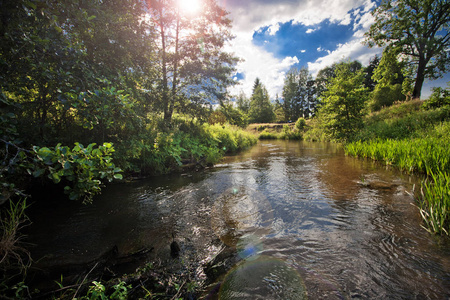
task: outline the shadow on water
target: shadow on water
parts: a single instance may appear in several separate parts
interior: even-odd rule
[[[33,250],[33,257],[40,258],[42,264],[90,261],[116,244],[120,253],[132,253],[143,248],[153,248],[150,258],[166,264],[176,271],[180,266],[180,261],[196,270],[197,279],[208,281],[202,267],[223,249],[228,249],[228,263],[213,279],[209,278],[211,288],[205,291],[204,298],[239,299],[251,294],[256,299],[304,299],[307,293],[309,299],[448,299],[450,295],[450,251],[448,239],[433,238],[420,226],[421,220],[410,193],[418,179],[382,167],[374,163],[345,156],[342,149],[332,144],[320,143],[272,141],[262,143],[239,155],[225,158],[221,164],[204,172],[163,176],[130,183],[111,186],[90,205],[85,206],[68,201],[55,202],[50,205],[35,205],[30,236],[37,246]],[[173,233],[180,246],[180,260],[175,260],[169,256]]]

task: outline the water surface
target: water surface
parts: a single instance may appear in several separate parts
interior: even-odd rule
[[[120,253],[127,253],[154,246],[152,257],[173,266],[182,264],[200,279],[204,278],[201,265],[225,246],[235,248],[241,260],[223,279],[222,299],[236,299],[254,295],[253,299],[302,299],[305,291],[310,299],[450,299],[450,251],[448,239],[441,239],[430,236],[420,225],[421,219],[410,193],[418,180],[370,162],[348,157],[335,145],[324,143],[272,141],[262,142],[242,154],[226,158],[220,165],[202,172],[157,177],[131,183],[110,186],[90,205],[85,206],[74,202],[60,201],[44,207],[35,208],[31,237],[36,245],[32,253],[35,259],[40,257],[55,262],[72,262],[89,261],[117,244]],[[182,248],[181,258],[175,264],[168,249],[174,232]],[[246,274],[255,274],[253,283],[239,284]],[[217,291],[209,293],[217,298]]]

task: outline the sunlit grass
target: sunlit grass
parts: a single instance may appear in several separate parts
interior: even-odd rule
[[[449,234],[450,212],[449,213],[450,201],[450,149],[449,144],[450,122],[446,122],[435,125],[433,129],[417,131],[415,133],[416,138],[408,138],[400,140],[388,139],[376,139],[365,141],[359,141],[347,144],[345,150],[347,155],[370,159],[383,162],[387,165],[398,167],[399,169],[408,173],[418,173],[425,174],[427,179],[422,182],[420,192],[417,197],[418,207],[425,224],[425,228],[430,232],[438,234]]]
[[[421,215],[426,225],[427,230],[432,233],[440,234],[444,233],[449,235],[450,229],[450,216],[449,212],[450,206],[450,177],[449,173],[439,172],[437,173],[431,173],[428,179],[423,181],[422,184],[420,194],[418,201],[418,207]]]

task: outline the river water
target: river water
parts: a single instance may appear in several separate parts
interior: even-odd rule
[[[450,299],[450,240],[432,237],[422,227],[419,213],[410,194],[418,180],[393,170],[388,170],[375,163],[345,156],[342,149],[333,144],[304,142],[271,141],[259,143],[251,149],[238,155],[225,158],[221,164],[205,171],[165,176],[109,186],[91,205],[62,201],[36,205],[33,212],[33,225],[30,230],[30,241],[35,244],[32,254],[35,259],[60,263],[89,261],[116,245],[121,253],[128,253],[153,246],[152,258],[181,272],[188,270],[197,279],[205,278],[202,266],[223,248],[236,249],[236,265],[232,268],[205,292],[204,297],[214,299],[245,299],[348,299],[352,298],[373,299]],[[181,246],[181,258],[171,259],[169,246],[172,241],[172,233]]]

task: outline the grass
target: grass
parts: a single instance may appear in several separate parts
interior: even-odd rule
[[[450,216],[449,212],[450,208],[450,176],[448,172],[441,172],[435,173],[431,172],[429,178],[422,182],[420,194],[418,202],[418,207],[421,215],[425,223],[425,228],[431,233],[449,235],[450,229]]]
[[[291,140],[303,140],[303,132],[297,128],[296,123],[257,123],[251,124],[247,127],[247,131],[252,133],[256,135],[258,139],[263,140],[272,140],[276,139]]]
[[[0,287],[0,293],[3,293],[5,289],[11,281],[14,281],[16,276],[25,275],[32,262],[29,251],[23,246],[22,240],[24,236],[19,232],[25,227],[31,223],[25,213],[27,207],[26,199],[20,199],[17,201],[10,200],[10,204],[9,209],[2,210],[0,221],[0,232],[2,232],[2,236],[0,238],[0,273],[0,277],[2,284]]]
[[[426,175],[426,179],[422,181],[420,192],[416,195],[417,205],[424,222],[425,228],[432,233],[449,235],[450,229],[450,150],[449,144],[450,128],[450,107],[443,107],[432,110],[422,110],[422,102],[416,101],[411,101],[386,108],[367,117],[365,121],[365,127],[354,137],[355,141],[345,145],[346,155],[372,159],[396,167],[405,172]]]

